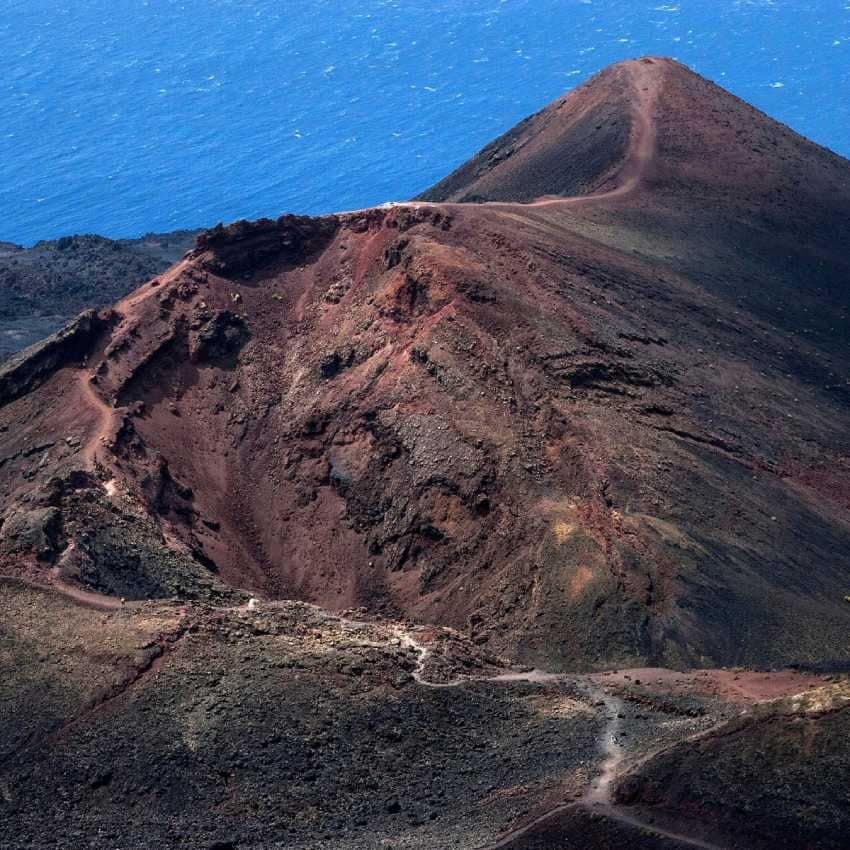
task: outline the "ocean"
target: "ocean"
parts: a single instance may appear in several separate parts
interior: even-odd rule
[[[321,213],[407,198],[436,181],[494,137],[611,62],[644,54],[672,55],[803,134],[845,156],[850,154],[850,0],[426,0],[0,0],[0,99],[5,117],[0,126],[0,239],[25,244],[65,234],[91,232],[118,237],[290,212]]]

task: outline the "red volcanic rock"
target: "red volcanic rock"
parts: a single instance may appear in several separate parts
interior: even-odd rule
[[[169,273],[115,305],[120,321],[102,330],[83,368],[78,351],[0,409],[0,501],[8,516],[47,478],[90,466],[138,500],[172,546],[231,585],[337,608],[359,607],[465,629],[475,641],[541,666],[731,663],[776,664],[848,656],[850,531],[846,499],[830,498],[825,489],[846,492],[848,483],[850,166],[670,60],[644,59],[615,66],[522,124],[433,189],[419,202],[316,219],[293,217],[215,228]],[[33,446],[78,437],[78,447],[27,454]]]

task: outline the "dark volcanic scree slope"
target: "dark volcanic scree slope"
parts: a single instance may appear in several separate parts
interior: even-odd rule
[[[847,661],[850,656],[850,509],[848,308],[850,304],[850,165],[668,59],[643,59],[614,66],[506,134],[415,202],[330,216],[241,222],[207,231],[189,257],[109,310],[91,315],[13,362],[0,375],[0,472],[2,572],[48,581],[50,571],[95,591],[129,598],[227,596],[231,588],[456,627],[486,649],[550,669],[584,669],[626,664],[759,665]]]

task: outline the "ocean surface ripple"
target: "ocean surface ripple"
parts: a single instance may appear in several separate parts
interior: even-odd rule
[[[321,213],[409,197],[437,180],[502,131],[611,62],[643,54],[670,54],[807,136],[846,156],[850,151],[850,0],[446,0],[0,0],[0,97],[6,117],[0,129],[0,238],[24,244],[69,233],[94,232],[117,237],[290,212]]]

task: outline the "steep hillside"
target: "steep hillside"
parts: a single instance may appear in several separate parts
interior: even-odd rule
[[[629,140],[635,124],[644,117],[630,107],[643,91],[635,91],[632,67],[620,63],[607,69],[536,114],[529,117],[490,144],[436,185],[420,195],[416,200],[443,202],[449,201],[466,202],[504,201],[527,202],[549,195],[574,196],[596,192],[630,163]]]
[[[288,216],[207,230],[180,262],[106,309],[89,310],[0,369],[0,848],[209,848],[524,850],[847,847],[846,813],[850,596],[850,166],[668,59],[643,59],[614,66],[503,137],[416,202],[319,218]]]
[[[59,574],[133,599],[166,587],[167,547],[179,565],[179,585],[201,595],[223,591],[203,578],[264,594],[454,626],[482,646],[546,668],[592,668],[635,663],[776,665],[847,660],[850,586],[850,356],[846,343],[849,268],[850,166],[669,60],[645,59],[616,66],[518,130],[525,144],[475,179],[512,188],[503,196],[532,203],[414,203],[335,216],[241,223],[205,233],[190,257],[119,303],[77,339],[66,360],[37,353],[0,377],[0,483],[3,573]],[[133,546],[148,547],[155,527],[161,534],[154,572],[139,583],[121,567],[124,537],[93,538],[76,506],[95,503],[97,529],[117,487],[129,493],[149,528]],[[580,156],[596,108],[608,111],[597,141],[606,161],[577,176],[561,170],[574,138]],[[612,139],[606,127],[615,120],[629,135]],[[558,199],[582,183],[589,194]],[[468,180],[462,189],[487,198]]]

